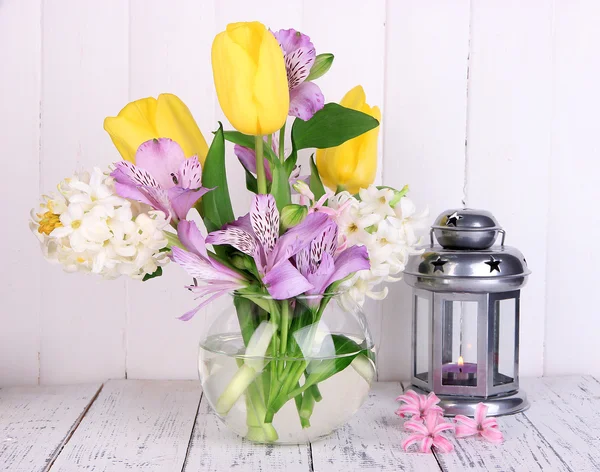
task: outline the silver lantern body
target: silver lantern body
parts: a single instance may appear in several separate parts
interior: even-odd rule
[[[484,402],[489,406],[488,415],[510,414],[525,410],[528,406],[525,394],[519,391],[519,327],[520,289],[525,285],[529,272],[525,258],[519,250],[504,245],[505,234],[492,214],[484,210],[456,209],[443,212],[436,220],[431,230],[431,246],[422,253],[411,257],[405,270],[405,280],[413,289],[412,384],[419,389],[434,392],[439,396],[446,415],[451,416],[458,414],[473,415],[478,402]],[[498,246],[493,245],[500,236],[502,241]],[[440,244],[434,245],[434,236]]]

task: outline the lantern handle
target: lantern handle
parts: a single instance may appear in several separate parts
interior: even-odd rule
[[[506,234],[505,230],[501,229],[500,228],[499,233],[503,234],[502,235],[501,243],[501,247],[504,247],[505,243]]]

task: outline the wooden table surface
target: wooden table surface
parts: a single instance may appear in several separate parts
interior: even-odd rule
[[[600,471],[600,381],[590,376],[523,379],[521,383],[531,402],[531,408],[524,413],[498,419],[506,441],[498,446],[475,439],[452,440],[456,451],[448,454],[404,453],[399,445],[407,433],[402,430],[402,421],[392,413],[397,406],[394,399],[403,390],[400,383],[375,383],[368,400],[351,422],[325,439],[311,444],[295,446],[270,446],[254,445],[230,433],[210,410],[197,381],[110,380],[103,385],[16,387],[0,389],[0,471],[19,472],[46,471],[58,472],[89,471],[99,472],[142,471],[178,472],[183,471],[366,471],[518,471],[568,471],[575,472]]]

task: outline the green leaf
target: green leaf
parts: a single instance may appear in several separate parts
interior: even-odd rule
[[[393,209],[398,204],[403,197],[407,194],[409,190],[409,186],[405,185],[402,189],[398,191],[399,190],[391,189],[394,190],[394,197],[390,201],[390,205]]]
[[[213,141],[207,155],[203,168],[202,182],[204,187],[215,189],[203,196],[201,208],[202,210],[201,215],[219,228],[235,219],[228,190],[227,179],[225,164],[225,151],[223,131],[221,123],[219,123],[219,128],[215,134]]]
[[[274,196],[276,201],[278,210],[281,212],[283,208],[291,203],[291,194],[289,182],[289,176],[286,172],[284,167],[280,161],[277,159],[272,162],[272,181],[270,193]]]
[[[284,162],[284,166],[289,178],[296,165],[297,159],[297,154],[296,150],[292,150],[292,152]]]
[[[246,182],[246,186],[248,190],[254,193],[258,193],[258,186],[256,177],[250,172],[246,169],[244,168],[245,172]]]
[[[343,370],[350,365],[354,358],[366,350],[354,341],[345,336],[337,334],[332,334],[331,336],[335,350],[336,357],[333,359],[327,359],[319,361],[312,361],[307,367],[308,376],[305,385],[313,385],[322,382],[330,377]]]
[[[310,190],[312,191],[314,195],[316,200],[322,197],[325,193],[325,189],[322,182],[318,172],[318,169],[314,160],[314,154],[310,159],[310,163],[311,171],[309,185]]]
[[[223,131],[224,139],[228,141],[254,150],[255,148],[255,136],[246,135],[240,132],[236,131]],[[277,157],[271,148],[265,145],[264,147],[264,151],[268,160],[272,163]]]
[[[163,272],[162,269],[163,268],[159,266],[152,274],[145,274],[142,280],[142,281],[146,281],[151,279],[157,277],[161,276]]]
[[[308,213],[308,209],[306,206],[297,204],[291,204],[284,207],[281,212],[281,224],[285,230],[286,229],[293,227],[297,225],[304,220]]]
[[[324,75],[330,68],[332,64],[334,59],[334,55],[330,53],[324,53],[316,56],[315,60],[309,74],[305,80],[310,81],[317,79]]]
[[[378,120],[364,113],[341,106],[335,103],[328,103],[309,120],[305,121],[299,119],[295,119],[292,129],[292,141],[295,150],[314,147],[321,149],[337,146],[370,130],[376,128],[379,124]]]
[[[259,320],[257,314],[257,305],[248,299],[238,295],[234,295],[233,299],[244,344],[247,346],[249,341],[259,324]]]

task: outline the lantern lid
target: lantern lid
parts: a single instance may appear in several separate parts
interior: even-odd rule
[[[485,249],[491,247],[502,229],[494,216],[489,211],[483,210],[463,208],[465,209],[452,209],[442,212],[436,219],[432,228],[440,245],[446,248],[455,249]]]
[[[436,220],[431,229],[431,245],[423,249],[422,253],[410,257],[404,272],[407,283],[413,287],[434,291],[488,293],[517,290],[523,287],[530,272],[523,254],[518,249],[504,245],[504,232],[492,214],[484,210],[461,209],[443,212]],[[502,236],[500,245],[492,246],[501,232]],[[434,245],[434,234],[440,244]]]

